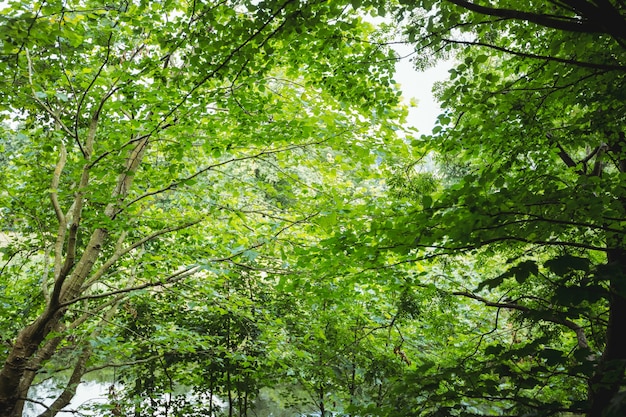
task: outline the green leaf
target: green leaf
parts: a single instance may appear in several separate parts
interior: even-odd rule
[[[333,229],[337,222],[337,213],[335,212],[331,212],[329,213],[318,217],[317,222],[322,228],[328,232],[329,232]]]
[[[567,359],[562,351],[550,348],[544,348],[539,352],[538,356],[546,360],[546,365],[551,366],[558,365],[564,363]]]
[[[433,200],[431,196],[429,195],[425,195],[423,196],[422,197],[422,207],[425,209],[429,208],[432,206]]]
[[[522,262],[514,267],[509,271],[514,275],[517,282],[521,284],[525,282],[530,276],[537,275],[539,271],[538,270],[538,265],[534,261],[529,260]]]
[[[555,274],[559,276],[565,276],[568,272],[575,271],[582,271],[587,272],[590,270],[591,262],[588,258],[579,257],[570,255],[561,255],[545,262],[544,266],[549,269]]]
[[[487,61],[488,60],[488,56],[484,54],[482,54],[475,57],[474,61],[477,63],[483,63]]]

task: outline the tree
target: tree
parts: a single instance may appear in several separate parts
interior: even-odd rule
[[[70,374],[61,396],[42,415],[55,415],[73,397],[76,387],[103,345],[118,342],[108,327],[132,294],[150,295],[195,277],[213,279],[216,263],[258,263],[260,268],[275,268],[282,243],[305,238],[296,231],[331,203],[338,193],[328,178],[337,175],[339,156],[355,162],[351,169],[355,177],[369,177],[376,155],[372,149],[395,141],[395,127],[403,117],[391,76],[394,55],[377,40],[372,27],[345,5],[322,2],[232,2],[140,1],[106,5],[89,1],[14,2],[3,7],[0,25],[2,111],[6,121],[3,146],[12,153],[3,158],[1,181],[2,232],[11,242],[2,246],[3,335],[7,340],[0,377],[0,416],[19,416],[38,373],[58,368],[53,361],[69,350]],[[277,176],[261,185],[258,178],[270,166]],[[296,157],[301,163],[300,172],[287,171]]]
[[[398,15],[407,22],[407,38],[417,46],[419,65],[452,54],[457,62],[448,80],[438,91],[444,110],[431,134],[412,142],[420,156],[431,152],[436,160],[439,185],[430,188],[415,168],[426,165],[419,160],[405,172],[412,189],[392,209],[371,219],[368,232],[356,239],[372,248],[367,253],[394,265],[424,263],[434,258],[469,259],[444,273],[454,285],[442,287],[443,291],[496,310],[492,331],[482,331],[470,358],[442,369],[431,365],[419,371],[433,377],[419,379],[415,391],[435,393],[432,399],[414,396],[415,409],[426,415],[551,415],[568,412],[594,417],[623,415],[625,406],[623,391],[626,362],[626,338],[621,328],[626,321],[626,251],[623,222],[626,217],[624,178],[626,172],[623,92],[626,69],[626,6],[620,1],[486,2],[455,1],[406,1],[397,7]],[[426,285],[438,279],[434,273],[424,273],[418,285]],[[503,325],[510,326],[516,337],[505,338]]]
[[[283,327],[287,334],[284,362],[288,365],[284,380],[290,387],[297,387],[306,393],[305,399],[307,408],[323,416],[334,412],[350,416],[377,413],[388,404],[386,395],[394,380],[410,362],[401,352],[402,340],[398,329],[401,321],[397,316],[399,309],[392,294],[385,294],[385,286],[362,286],[343,276],[332,276],[332,270],[327,270],[319,277],[311,270],[309,279],[303,280],[295,277],[289,285],[297,287],[297,292],[305,295],[295,309],[292,303],[277,311],[284,322]]]

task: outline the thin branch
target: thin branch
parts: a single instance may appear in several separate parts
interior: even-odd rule
[[[84,283],[83,290],[87,289],[101,278],[110,268],[114,264],[123,256],[127,254],[133,250],[154,239],[165,234],[185,229],[200,223],[204,219],[202,218],[181,224],[168,227],[154,232],[133,243],[125,248],[118,248],[114,254],[104,262],[102,266],[93,274],[91,278]],[[121,244],[118,240],[118,246]]]
[[[320,213],[321,212],[317,211],[315,212],[310,214],[298,220],[292,221],[290,224],[286,225],[277,231],[273,236],[275,238],[279,236],[282,233],[290,228],[299,224],[306,223],[312,218],[320,214]]]
[[[547,218],[536,214],[512,211],[510,212],[495,212],[488,214],[493,217],[502,216],[523,216],[527,218],[502,222],[492,226],[485,226],[476,228],[472,230],[496,230],[513,225],[526,224],[538,222],[568,226],[586,228],[605,232],[609,232],[617,234],[622,234],[626,233],[625,229],[617,229],[609,227],[605,225],[598,225],[591,223],[554,219]]]
[[[478,46],[485,47],[509,54],[526,58],[563,63],[584,68],[596,69],[606,71],[615,71],[626,72],[626,66],[622,65],[616,65],[600,64],[550,56],[533,54],[514,50],[487,43],[476,41],[467,41],[443,38],[442,41],[455,44],[470,46]]]
[[[554,240],[556,241],[533,240],[516,236],[501,236],[481,241],[475,244],[471,244],[455,246],[416,244],[414,247],[429,249],[450,251],[448,253],[454,253],[455,251],[472,250],[495,243],[508,242],[518,242],[528,244],[550,246],[571,247],[596,251],[601,252],[607,252],[610,248],[575,242],[560,241]]]
[[[105,103],[119,88],[114,85],[112,85],[107,93],[102,97],[90,119],[86,142],[84,147],[81,146],[81,150],[85,159],[90,159],[94,144],[99,118]]]
[[[32,96],[39,106],[45,110],[47,114],[51,116],[54,120],[69,137],[75,138],[77,137],[64,123],[57,113],[52,110],[52,108],[45,103],[37,96],[37,92],[34,85],[33,78],[33,71],[32,62],[28,48],[24,48],[27,61],[28,69],[28,78],[32,93]]]
[[[128,202],[125,206],[124,209],[142,200],[151,196],[157,195],[176,188],[188,181],[192,180],[201,175],[211,170],[234,162],[238,162],[258,158],[262,156],[274,154],[315,145],[321,144],[329,140],[329,138],[317,141],[301,144],[292,145],[276,149],[267,149],[259,151],[255,154],[232,158],[212,164],[201,169],[186,177],[178,179],[166,186],[160,189],[145,193]]]
[[[48,302],[50,294],[49,293],[48,283],[47,283],[49,275],[50,269],[49,262],[51,249],[49,245],[45,249],[42,264],[43,262],[42,280],[41,278],[42,294],[45,301]],[[1,275],[1,270],[0,273]]]
[[[154,355],[144,358],[126,362],[118,363],[106,364],[89,368],[85,372],[85,374],[98,371],[105,369],[112,368],[118,368],[132,366],[153,361],[167,354],[166,352],[161,354]]]
[[[494,333],[498,330],[500,314],[501,309],[497,307],[493,328],[485,333],[481,333],[479,338],[472,352],[467,355],[461,359],[461,365],[463,365],[471,358],[473,358],[478,351],[484,339],[489,335]],[[462,293],[468,292],[467,290]]]
[[[64,226],[65,226],[66,220],[58,200],[58,189],[60,181],[60,177],[65,165],[67,161],[67,152],[65,146],[61,142],[59,152],[59,158],[54,170],[52,179],[51,186],[50,196],[52,203],[58,222]]]
[[[59,62],[64,78],[68,85],[72,93],[73,100],[77,105],[77,99],[78,95],[71,80],[69,72],[66,69],[63,59],[60,59]],[[56,37],[59,53],[59,57],[64,57],[65,54],[62,48],[62,39],[60,35]],[[63,17],[58,20],[58,29],[59,33],[62,33]],[[80,148],[80,143],[78,140],[77,142]],[[64,13],[70,11],[64,11]]]
[[[178,271],[170,275],[163,280],[158,282],[150,282],[135,286],[112,291],[104,293],[87,295],[78,297],[59,304],[58,308],[64,308],[81,301],[107,298],[115,295],[126,294],[148,288],[151,288],[160,286],[164,286],[185,278],[197,272],[201,269],[199,266],[195,265],[186,268],[180,271]]]
[[[103,159],[112,154],[117,154],[129,146],[133,145],[138,142],[150,137],[155,132],[151,132],[143,135],[135,136],[117,148],[104,152],[97,157],[91,162],[87,166],[88,168],[92,168]],[[169,125],[162,127],[165,128],[171,126]]]
[[[26,49],[25,44],[26,46],[26,40],[31,37],[31,32],[38,18],[42,16],[41,14],[42,10],[46,4],[45,0],[40,3],[38,8],[33,19],[32,18],[26,32],[26,37],[25,35],[16,54],[15,52],[16,65],[19,61],[19,56],[22,51]],[[13,80],[15,84],[17,75],[17,70]]]
[[[32,399],[30,398],[19,398],[20,401],[24,401],[39,405],[40,406],[46,409],[50,409],[50,407],[48,405],[41,401]]]
[[[110,58],[111,49],[112,45],[111,43],[113,35],[113,32],[111,32],[108,37],[107,42],[107,48],[105,58],[98,70],[89,84],[83,93],[78,103],[75,119],[74,126],[74,136],[81,151],[86,160],[90,157],[89,153],[85,150],[80,142],[78,132],[78,125],[79,123],[81,110],[84,102],[89,92],[94,85],[107,64]]]
[[[67,227],[66,217],[63,212],[58,201],[58,189],[60,182],[60,177],[67,160],[67,154],[64,144],[60,143],[59,158],[53,174],[51,185],[50,197],[58,222],[57,234],[54,251],[54,279],[56,280],[62,276],[62,271],[63,249]]]
[[[494,302],[468,291],[453,291],[451,295],[461,296],[473,299],[480,302],[489,307],[503,308],[511,310],[516,310],[525,313],[539,313],[541,319],[548,322],[562,325],[575,332],[579,348],[584,349],[588,349],[588,343],[583,328],[574,322],[568,319],[559,317],[549,312],[544,312],[532,309],[526,306],[521,305],[514,302]]]

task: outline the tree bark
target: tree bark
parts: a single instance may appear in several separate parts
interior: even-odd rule
[[[21,416],[23,414],[23,410],[29,390],[35,378],[37,371],[41,369],[43,363],[50,359],[54,354],[59,344],[63,340],[64,336],[56,336],[56,337],[48,339],[45,343],[31,359],[27,365],[27,369],[20,383],[19,391],[20,401],[16,404],[15,415]],[[55,331],[59,332],[63,330],[60,325]]]
[[[626,250],[621,248],[608,250],[607,258],[609,270],[612,275],[610,282],[609,317],[606,333],[606,345],[602,356],[594,374],[589,382],[589,397],[590,407],[587,417],[604,417],[624,380],[624,374],[626,370],[626,333],[623,327],[626,322]]]
[[[48,409],[42,413],[37,417],[52,417],[56,416],[58,412],[69,404],[76,393],[76,390],[86,370],[86,364],[91,354],[91,349],[88,343],[83,349],[75,365],[71,376],[63,391],[51,405]]]
[[[96,228],[92,233],[82,255],[75,266],[63,267],[62,271],[68,274],[71,269],[69,276],[62,273],[55,277],[55,281],[53,289],[44,311],[29,325],[19,332],[0,372],[0,417],[21,417],[25,393],[31,385],[25,383],[28,375],[27,365],[40,348],[51,331],[60,325],[62,319],[68,307],[66,303],[78,297],[84,290],[83,285],[92,272],[93,267],[100,255],[109,235],[108,229],[102,228]],[[114,220],[121,210],[120,206],[132,186],[133,175],[140,165],[149,142],[149,137],[145,137],[137,143],[129,153],[125,163],[125,172],[119,176],[111,197],[111,201],[105,209],[105,213],[109,219]],[[58,253],[54,254],[58,257],[62,256]]]
[[[28,370],[27,365],[46,337],[58,324],[63,313],[63,310],[51,311],[48,307],[33,323],[23,329],[18,335],[0,373],[0,417],[21,417],[21,408],[17,406],[23,401],[23,392],[28,390],[29,387],[23,386],[22,381]]]

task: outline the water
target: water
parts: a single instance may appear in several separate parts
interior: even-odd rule
[[[121,385],[94,381],[87,381],[80,384],[75,395],[70,404],[58,413],[59,417],[82,416],[90,416],[97,417],[102,414],[92,408],[108,402],[112,388],[119,394],[123,388]],[[311,407],[304,404],[298,406],[285,406],[282,400],[277,401],[281,396],[279,392],[269,388],[263,388],[254,402],[254,410],[251,414],[260,417],[321,417],[319,412],[305,411]],[[30,389],[30,397],[47,405],[51,404],[62,391],[55,386],[58,381],[49,380]],[[23,417],[36,417],[45,410],[44,406],[31,402],[27,402],[24,409]],[[213,402],[217,409],[226,410],[228,403],[217,397],[213,397]],[[187,397],[196,401],[200,404],[208,402],[207,398],[189,393]],[[327,416],[335,416],[335,413],[328,413]]]
[[[90,381],[81,383],[78,387],[75,395],[70,404],[57,415],[61,417],[69,415],[75,411],[80,411],[82,415],[90,416],[96,416],[95,412],[88,411],[93,405],[106,403],[111,384],[107,384],[100,382]],[[50,380],[30,389],[29,397],[48,405],[52,404],[62,390],[55,387],[55,382]],[[44,406],[31,402],[27,402],[25,406],[23,416],[26,417],[35,417],[45,410]]]

